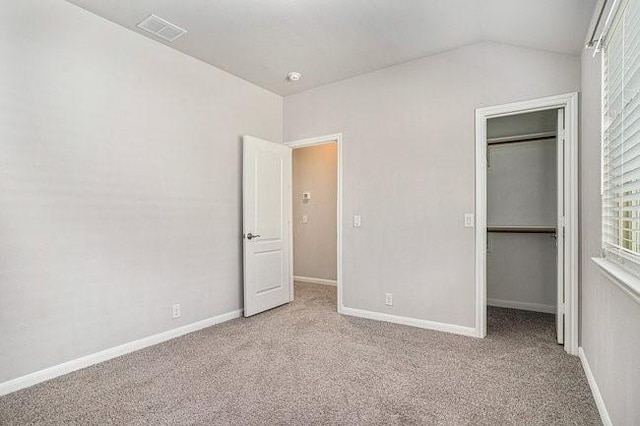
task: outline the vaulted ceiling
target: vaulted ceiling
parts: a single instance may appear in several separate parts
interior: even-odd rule
[[[67,0],[89,11],[281,95],[286,95],[479,41],[494,41],[567,54],[578,54],[581,50],[596,0],[181,0]],[[170,43],[138,29],[136,24],[153,13],[189,31],[186,35]],[[300,71],[304,77],[296,84],[284,79],[289,71]]]

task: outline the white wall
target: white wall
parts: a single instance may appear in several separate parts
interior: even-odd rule
[[[533,226],[538,225],[555,227],[557,219],[557,147],[556,138],[509,144],[488,145],[487,196],[487,222],[489,226]],[[556,242],[550,234],[489,233],[487,235],[487,304],[522,309],[539,310],[545,312],[555,312],[557,293],[556,263],[557,251]],[[557,130],[557,109],[538,112],[506,116],[487,120],[487,138],[523,135]]]
[[[338,132],[343,132],[344,224],[343,244],[344,304],[349,307],[471,327],[475,326],[474,229],[463,227],[463,213],[474,211],[474,108],[578,90],[580,82],[579,58],[570,56],[487,42],[479,43],[285,97],[285,140],[293,140]],[[362,215],[362,228],[351,228],[352,215]],[[384,306],[385,291],[394,293],[393,306]]]
[[[497,117],[488,120],[487,135],[488,138],[494,138],[514,136],[537,133],[557,131],[557,110],[543,110],[535,112]]]
[[[294,276],[309,277],[336,281],[337,274],[337,143],[329,143],[320,145],[293,149],[292,159],[293,191]],[[302,199],[302,192],[311,192],[311,200]],[[301,221],[304,214],[307,218],[307,223]]]
[[[241,134],[249,134],[276,141],[282,141],[282,98],[89,13],[64,1],[23,0],[3,3],[0,22],[0,198],[0,382],[149,335],[241,308]],[[174,302],[182,305],[182,318],[172,321],[169,309]]]
[[[613,424],[618,425],[640,425],[640,338],[640,306],[611,282],[599,269],[590,258],[601,256],[600,141],[600,122],[601,118],[600,99],[601,82],[600,55],[592,57],[593,51],[589,50],[582,55],[582,65],[581,168],[581,307],[580,314],[581,334],[580,345],[583,349]]]
[[[487,196],[487,224],[492,225],[534,225],[555,226],[557,219],[557,147],[555,138],[511,144],[488,145]],[[553,131],[557,131],[557,109],[547,111],[488,119],[487,137],[492,138]]]
[[[556,310],[557,287],[556,270],[556,245],[550,234],[488,233],[487,269],[487,305],[552,313]]]

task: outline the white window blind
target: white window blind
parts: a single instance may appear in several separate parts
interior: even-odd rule
[[[623,0],[616,14],[610,30],[605,40],[603,52],[603,93],[602,106],[603,118],[602,149],[602,173],[603,245],[605,255],[632,268],[635,273],[640,274],[640,0]]]

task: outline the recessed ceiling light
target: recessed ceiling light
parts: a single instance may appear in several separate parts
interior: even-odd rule
[[[287,74],[287,80],[291,81],[292,82],[296,82],[300,80],[302,76],[302,74],[298,72],[291,72]]]

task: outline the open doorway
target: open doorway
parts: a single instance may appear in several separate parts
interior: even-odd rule
[[[570,94],[479,109],[476,114],[476,234],[477,327],[479,338],[492,333],[491,327],[515,327],[520,322],[526,327],[539,327],[546,330],[549,337],[564,345],[566,351],[573,354],[577,352],[577,201],[577,94]]]
[[[291,222],[292,242],[292,271],[291,300],[294,299],[296,287],[308,289],[312,286],[328,286],[335,287],[337,311],[341,312],[342,301],[340,244],[341,238],[341,135],[338,134],[292,142],[285,144],[293,149],[292,156],[292,218]],[[318,289],[322,291],[333,291],[333,289]]]
[[[561,144],[565,109],[559,108],[495,117],[487,120],[487,244],[486,255],[487,317],[487,333],[522,338],[535,333],[542,339],[564,344],[564,321],[559,308],[564,300],[563,264],[557,260],[562,257],[562,228],[557,222],[564,214],[562,194],[563,169]]]

